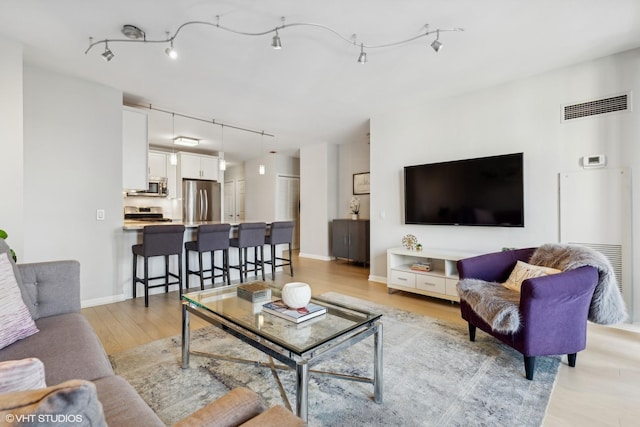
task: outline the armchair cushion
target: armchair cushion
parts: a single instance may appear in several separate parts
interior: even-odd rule
[[[562,271],[557,269],[548,267],[532,265],[522,261],[518,260],[508,279],[502,285],[508,289],[515,291],[520,292],[522,283],[526,279],[560,273]]]

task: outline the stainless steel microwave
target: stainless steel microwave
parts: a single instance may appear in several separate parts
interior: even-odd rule
[[[127,196],[136,196],[159,197],[167,197],[168,193],[167,188],[167,178],[149,178],[148,184],[148,188],[145,190],[131,190],[127,192]]]

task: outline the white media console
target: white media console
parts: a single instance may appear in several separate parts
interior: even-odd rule
[[[456,264],[458,260],[478,255],[474,253],[425,248],[421,250],[408,250],[401,247],[387,249],[387,282],[388,292],[392,293],[395,289],[453,301],[459,301],[456,285],[458,281],[458,274]],[[413,264],[429,262],[431,271],[420,271],[411,268]]]

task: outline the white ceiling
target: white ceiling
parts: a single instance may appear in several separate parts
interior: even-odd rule
[[[640,46],[640,0],[408,0],[396,1],[370,0],[273,0],[269,1],[241,0],[214,1],[200,0],[0,0],[0,34],[23,43],[25,62],[109,85],[124,92],[126,101],[276,135],[264,138],[263,149],[260,135],[224,128],[224,150],[230,164],[258,156],[262,150],[295,155],[301,145],[366,141],[370,116],[472,91]],[[357,64],[360,49],[327,31],[311,27],[290,27],[279,31],[284,49],[277,51],[269,48],[273,34],[251,37],[238,35],[205,25],[192,25],[182,29],[174,42],[180,58],[173,62],[163,53],[168,44],[109,43],[115,59],[107,63],[100,58],[104,48],[101,44],[85,54],[91,35],[95,40],[124,38],[120,30],[125,23],[144,29],[149,40],[166,39],[166,30],[173,34],[181,24],[192,20],[215,22],[220,15],[220,25],[247,32],[267,31],[283,23],[308,22],[327,25],[348,39],[355,32],[358,41],[374,46],[419,35],[429,23],[429,29],[463,27],[465,32],[445,32],[439,36],[445,46],[437,55],[429,46],[435,37],[429,36],[399,47],[368,50],[368,64]],[[204,152],[220,151],[221,127],[176,116],[150,111],[150,142],[154,145],[169,145],[174,134],[201,138]]]

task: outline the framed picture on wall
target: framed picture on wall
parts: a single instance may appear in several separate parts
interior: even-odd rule
[[[353,195],[361,195],[370,193],[370,173],[368,172],[366,173],[361,173],[353,174]]]

